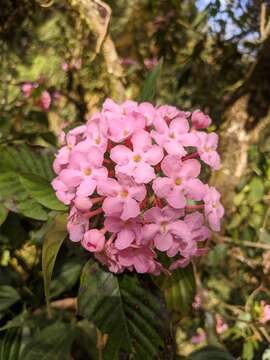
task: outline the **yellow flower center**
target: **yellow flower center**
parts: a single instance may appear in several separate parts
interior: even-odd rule
[[[136,162],[140,162],[141,160],[141,156],[140,155],[136,155],[133,157],[133,161]]]
[[[175,137],[176,137],[174,132],[171,132],[169,136],[171,139],[175,139]]]
[[[89,176],[92,174],[92,170],[89,168],[87,168],[83,170],[84,175]]]
[[[123,132],[124,136],[127,136],[129,133],[130,132],[126,129],[125,128]]]
[[[167,221],[166,223],[165,221],[161,223],[161,228],[163,233],[166,233],[167,229]]]
[[[99,137],[95,139],[95,144],[99,145],[101,142],[101,138]]]
[[[181,185],[182,181],[180,178],[176,178],[175,181],[176,186],[177,185]]]
[[[121,197],[126,198],[128,195],[128,191],[124,190],[126,191],[122,191],[119,193]]]

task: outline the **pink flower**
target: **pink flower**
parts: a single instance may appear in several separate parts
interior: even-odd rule
[[[111,240],[110,240],[105,243],[105,244],[104,248],[102,252],[95,253],[95,258],[99,261],[104,265],[108,267],[109,271],[113,273],[120,273],[124,271],[125,267],[121,265],[119,261],[118,260],[118,256],[119,250],[117,250],[114,244]]]
[[[159,107],[158,106],[157,112],[158,116],[162,119],[166,121],[168,123],[173,120],[176,119],[187,119],[187,117],[191,114],[188,112],[184,112],[173,106],[167,105],[163,105]]]
[[[85,234],[89,227],[89,222],[88,218],[84,216],[83,212],[78,211],[75,207],[72,207],[68,218],[68,222],[67,227],[69,234],[69,236],[70,240],[74,242],[78,242],[82,240]]]
[[[148,58],[144,59],[144,63],[145,67],[149,70],[153,69],[158,63],[158,61],[157,57],[152,57],[154,58]]]
[[[194,344],[198,344],[206,340],[206,335],[204,331],[200,333],[191,337],[191,342]]]
[[[149,133],[144,130],[140,130],[135,133],[131,138],[131,142],[133,146],[133,150],[130,149],[123,145],[118,145],[114,147],[111,151],[111,158],[117,165],[115,168],[117,173],[123,173],[134,177],[134,180],[139,184],[148,183],[156,177],[155,172],[153,166],[157,165],[161,161],[163,157],[163,152],[161,148],[156,145],[152,145],[152,141]]]
[[[69,205],[74,198],[75,196],[75,188],[70,188],[67,186],[57,177],[51,183],[51,184],[53,188],[56,192],[56,195],[59,200],[66,205]]]
[[[146,122],[146,126],[150,126],[152,125],[154,120],[156,116],[156,110],[155,108],[152,104],[147,102],[144,102],[140,104],[139,103],[138,110],[144,118]]]
[[[107,121],[108,125],[108,135],[111,140],[115,142],[120,142],[132,135],[136,130],[143,129],[145,125],[145,121],[143,117],[137,110],[137,103],[133,101],[127,100],[121,105],[116,104],[116,103],[109,99],[107,99],[103,106],[103,113]]]
[[[82,242],[82,246],[87,250],[90,252],[100,252],[103,250],[105,243],[105,237],[103,233],[99,230],[95,229],[91,229],[85,233]]]
[[[202,241],[206,241],[210,236],[210,231],[208,227],[204,226],[204,218],[202,214],[197,211],[185,216],[184,220],[185,222],[188,226],[191,232],[192,238],[195,242]]]
[[[176,221],[177,218],[183,214],[180,212],[167,206],[163,208],[154,207],[148,210],[144,214],[144,220],[147,224],[143,228],[143,234],[144,240],[149,241],[153,240],[155,246],[158,250],[163,251],[167,251],[172,247],[176,237],[181,237],[187,240],[190,235],[190,233],[186,225],[183,221],[179,220]]]
[[[74,128],[66,133],[62,130],[59,139],[61,147],[56,156],[53,167],[57,175],[52,182],[57,198],[70,208],[67,227],[70,239],[78,242],[113,273],[128,271],[158,275],[162,272],[169,274],[173,270],[187,266],[194,257],[202,256],[208,250],[203,243],[211,235],[206,223],[214,230],[218,231],[224,210],[220,202],[220,195],[216,189],[205,184],[199,179],[202,165],[196,158],[200,158],[215,169],[219,160],[216,150],[217,140],[215,133],[207,134],[202,129],[211,123],[209,118],[197,109],[190,118],[190,113],[181,111],[175,107],[166,105],[157,108],[148,102],[140,103],[129,100],[119,104],[108,98],[103,105],[103,110],[88,117],[86,124]],[[76,65],[70,63],[69,69]],[[164,157],[163,148],[168,155]]]
[[[118,181],[114,179],[110,178],[100,182],[98,186],[98,193],[103,196],[106,196],[102,207],[104,211],[107,216],[113,216],[120,217],[121,220],[126,220],[137,217],[140,212],[139,202],[145,198],[146,194],[146,190],[144,185],[139,185],[134,182],[131,178],[126,176],[122,174],[118,174]]]
[[[139,273],[155,273],[160,270],[155,260],[155,253],[149,247],[145,246],[146,247],[130,247],[121,251],[119,251],[118,256],[119,262],[121,266],[129,268],[133,268]]]
[[[203,129],[208,127],[211,123],[212,122],[210,117],[206,115],[200,110],[196,110],[192,113],[191,117],[191,121],[194,128],[198,130],[199,129]]]
[[[222,333],[228,329],[228,324],[224,322],[224,320],[222,318],[219,314],[216,314],[215,319],[216,317],[216,330],[217,334],[221,334]]]
[[[56,173],[59,174],[59,173],[62,169],[66,167],[70,160],[70,157],[71,151],[80,140],[85,131],[86,127],[84,126],[80,126],[73,129],[71,130],[65,135],[63,131],[61,133],[61,139],[60,137],[63,146],[58,152],[56,156],[56,158],[53,164],[53,168]]]
[[[64,72],[68,72],[69,68],[69,64],[66,62],[62,62],[61,67]]]
[[[187,119],[181,113],[177,113],[173,119],[168,125],[166,121],[163,117],[158,117],[154,120],[154,124],[155,130],[151,130],[151,134],[154,140],[167,151],[168,154],[183,156],[187,153],[184,147],[184,140],[188,133],[189,129],[189,125]],[[160,116],[160,110],[158,115]]]
[[[31,96],[32,92],[36,86],[35,84],[29,82],[25,82],[27,83],[22,84],[21,89],[24,96],[25,97],[27,98]]]
[[[70,159],[68,167],[60,172],[59,177],[63,183],[64,183],[69,187],[77,187],[76,195],[85,197],[92,195],[95,190],[97,185],[100,180],[106,179],[108,173],[106,168],[102,166],[103,156],[100,150],[96,147],[91,147],[88,153],[83,153],[75,151],[70,155]]]
[[[107,217],[104,223],[105,229],[110,232],[117,234],[115,241],[115,246],[118,250],[122,250],[129,247],[133,243],[139,243],[142,236],[142,228],[141,224],[139,220],[135,218],[124,221],[117,217]]]
[[[220,158],[216,150],[218,145],[218,136],[216,133],[212,133],[208,134],[204,132],[200,131],[196,133],[198,141],[197,145],[197,149],[200,157],[203,161],[215,170],[218,170],[220,167]]]
[[[180,209],[185,207],[187,197],[196,200],[200,200],[203,198],[205,191],[205,185],[197,178],[200,173],[201,167],[199,162],[194,159],[187,160],[182,162],[180,157],[173,155],[167,155],[162,162],[161,167],[166,177],[158,177],[153,183],[153,189],[156,195],[167,200],[167,201],[173,208]]]
[[[105,151],[106,152],[108,140],[107,135],[107,129],[106,125],[103,120],[101,115],[94,118],[92,117],[88,122],[86,128],[85,126],[84,139],[76,146],[76,150],[84,152],[89,152],[92,146],[98,147],[104,155]]]
[[[51,100],[52,101],[50,93],[46,90],[44,90],[41,94],[41,96],[38,102],[39,105],[42,109],[47,110],[48,110],[51,104]]]
[[[261,322],[259,323],[266,324],[270,319],[270,305],[265,302],[266,301],[261,301],[260,303],[262,311],[260,317],[259,321]]]
[[[201,308],[202,306],[202,300],[199,294],[197,293],[194,298],[194,300],[192,304],[192,307],[197,310]]]
[[[207,189],[206,194],[203,199],[205,206],[205,215],[207,219],[212,230],[216,231],[220,231],[220,221],[224,214],[224,207],[221,205],[220,200],[220,193],[213,187],[211,187],[207,186]]]

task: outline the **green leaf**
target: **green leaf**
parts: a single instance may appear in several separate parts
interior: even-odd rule
[[[97,330],[93,323],[92,323],[86,319],[83,319],[77,323],[77,330],[76,343],[78,343],[80,347],[88,356],[88,357],[84,359],[98,359],[98,350],[96,346],[97,346]]]
[[[189,355],[188,360],[234,360],[234,359],[231,354],[226,351],[226,350],[219,347],[213,346],[207,346],[193,352]]]
[[[47,305],[49,311],[50,285],[53,269],[58,252],[67,234],[67,214],[62,214],[56,216],[54,221],[48,231],[45,237],[42,249],[42,268],[44,284],[44,289]]]
[[[152,101],[155,95],[156,90],[156,86],[157,80],[160,75],[162,67],[162,60],[159,61],[159,62],[148,75],[144,83],[140,94],[137,101],[141,102],[148,101]]]
[[[48,153],[47,149],[38,148],[31,148],[22,144],[21,146],[2,146],[0,149],[1,154],[0,161],[0,169],[1,173],[11,171],[13,171],[18,174],[25,173],[38,175],[50,181],[53,178],[52,165],[53,160],[52,155]]]
[[[21,360],[68,360],[70,357],[70,352],[71,346],[75,336],[75,329],[71,325],[62,323],[61,322],[57,322],[49,326],[48,326],[40,331],[35,333],[31,341],[27,344],[22,353]]]
[[[36,175],[30,175],[26,174],[24,175],[20,175],[19,179],[21,183],[25,189],[37,202],[46,207],[52,210],[65,211],[67,210],[67,207],[64,205],[56,198],[55,193],[50,184],[47,180],[40,177]]]
[[[79,290],[78,303],[78,310],[79,314],[92,321],[101,331],[109,336],[107,345],[104,351],[104,359],[118,359],[118,352],[121,350],[133,355],[135,359],[150,359],[158,357],[159,352],[164,346],[164,335],[168,332],[166,312],[162,302],[155,290],[142,285],[135,276],[131,276],[125,275],[117,276],[102,269],[99,264],[89,261],[84,267],[81,279],[81,285]]]
[[[6,219],[8,214],[8,210],[4,205],[0,203],[0,227],[3,224]]]
[[[167,307],[177,318],[190,312],[191,307],[195,294],[195,281],[192,266],[189,266],[183,269],[178,269],[173,272],[171,276],[161,276],[156,280],[159,284],[159,286],[163,289]]]
[[[14,212],[18,212],[27,217],[32,218],[38,220],[44,221],[48,219],[47,213],[43,207],[32,198],[31,198],[22,185],[19,179],[19,175],[14,172],[9,171],[0,174],[0,197],[1,197],[5,207]]]
[[[254,177],[249,184],[250,190],[248,197],[249,202],[253,204],[262,200],[264,193],[264,185],[262,179],[261,179],[258,177]]]
[[[61,294],[66,291],[71,289],[76,283],[79,278],[81,271],[82,267],[82,263],[80,259],[71,259],[62,264],[62,265],[58,273],[58,274],[55,275],[55,279],[51,282],[50,290],[51,298],[59,296]]]
[[[21,329],[10,329],[5,332],[4,337],[2,334],[0,341],[0,360],[18,360],[21,346],[21,338],[22,336]]]
[[[0,286],[0,311],[2,311],[8,308],[20,300],[20,296],[16,290],[12,287],[8,285],[4,285]]]

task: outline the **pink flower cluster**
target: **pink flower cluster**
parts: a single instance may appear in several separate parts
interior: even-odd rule
[[[36,100],[36,105],[43,110],[48,110],[50,107],[52,100],[52,98],[50,94],[47,90],[43,90],[38,96]],[[39,83],[36,82],[34,83],[27,82],[22,84],[21,89],[22,92],[24,97],[26,98],[30,98],[35,90],[36,89],[39,87]]]
[[[218,138],[215,133],[207,133],[204,129],[210,125],[211,119],[199,110],[189,113],[167,105],[155,107],[150,103],[138,103],[129,100],[120,105],[107,98],[103,105],[102,111],[93,115],[85,125],[80,126],[60,135],[61,148],[57,154],[53,166],[57,176],[51,183],[59,200],[70,207],[68,229],[71,241],[79,242],[112,272],[117,273],[127,270],[158,275],[162,271],[168,273],[173,270],[187,265],[193,257],[202,255],[206,250],[202,244],[210,237],[210,230],[219,231],[224,210],[220,202],[220,195],[216,189],[203,182],[200,177],[202,167],[206,164],[214,170],[219,168],[220,160],[217,150]]]

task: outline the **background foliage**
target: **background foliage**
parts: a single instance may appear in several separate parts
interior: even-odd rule
[[[269,229],[270,147],[269,137],[270,73],[269,65],[270,37],[269,2],[261,0],[212,1],[138,0],[108,0],[107,5],[98,0],[20,1],[3,0],[0,17],[1,98],[0,140],[0,360],[65,359],[212,359],[270,359],[270,339],[267,312],[270,301],[269,283],[270,237]],[[90,259],[88,254],[66,238],[65,221],[65,207],[57,201],[50,186],[53,175],[51,164],[57,145],[57,137],[63,124],[72,127],[83,122],[108,96],[120,101],[126,98],[152,99],[157,104],[169,103],[184,109],[202,108],[214,119],[213,126],[221,134],[221,151],[224,167],[211,181],[222,191],[227,214],[221,235],[213,236],[208,255],[191,267],[177,272],[169,278],[127,275],[113,276]],[[27,82],[37,83],[30,97],[22,93],[22,85]],[[45,107],[41,100],[44,92],[50,95],[50,105]],[[43,274],[47,300],[46,308],[43,285]]]

